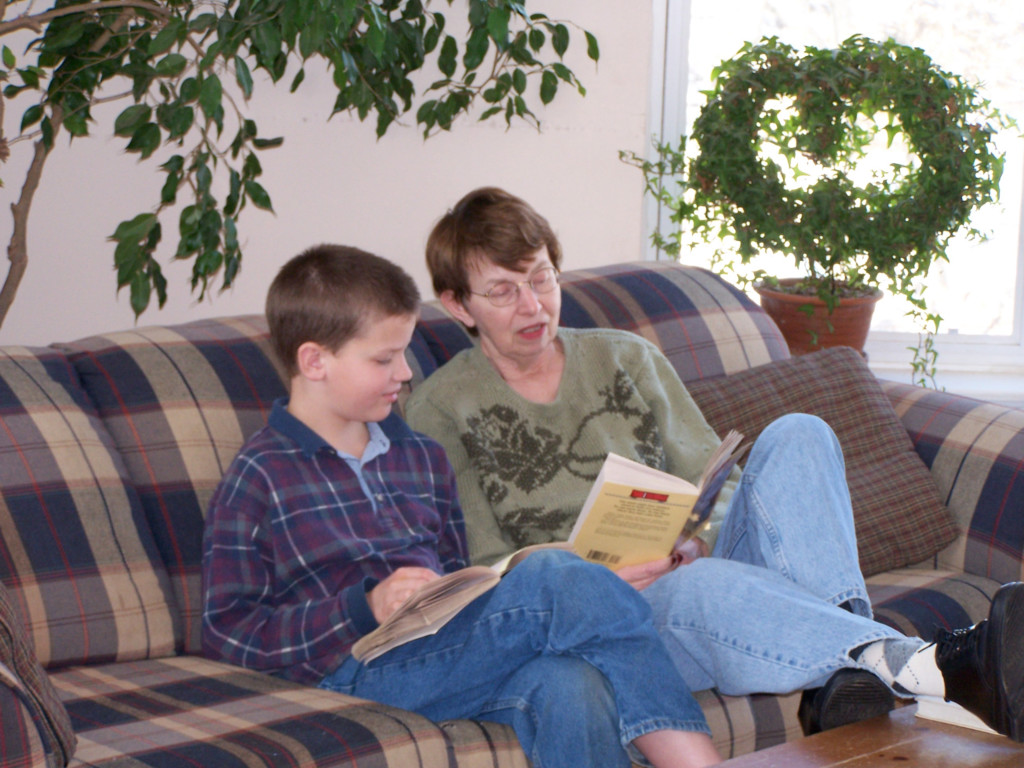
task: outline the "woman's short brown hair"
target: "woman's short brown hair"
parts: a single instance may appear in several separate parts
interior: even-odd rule
[[[560,269],[561,246],[548,221],[523,200],[499,188],[483,187],[468,193],[436,223],[427,241],[426,258],[435,293],[439,296],[446,291],[451,291],[456,300],[462,300],[469,292],[469,268],[474,259],[484,259],[509,270],[524,271],[523,263],[537,251],[546,247],[552,264]]]
[[[353,247],[326,244],[313,247],[292,258],[279,271],[268,291],[265,309],[273,347],[290,378],[298,374],[297,357],[299,347],[306,342],[314,342],[335,353],[360,332],[366,323],[393,316],[414,315],[418,312],[420,296],[414,281],[403,269],[387,260]]]

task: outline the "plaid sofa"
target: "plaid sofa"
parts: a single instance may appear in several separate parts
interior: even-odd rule
[[[0,746],[3,766],[84,765],[107,766],[526,766],[526,760],[509,728],[483,722],[431,722],[413,713],[314,689],[205,659],[200,655],[200,542],[206,504],[224,469],[248,434],[264,422],[272,400],[285,392],[280,371],[272,359],[262,317],[244,316],[140,328],[36,348],[0,347]],[[1024,463],[1024,412],[942,393],[881,381],[884,399],[935,482],[933,490],[956,523],[955,539],[922,560],[876,573],[869,579],[878,617],[904,631],[926,635],[936,626],[964,626],[987,614],[988,599],[1001,581],[1021,578],[1024,543],[1024,485],[1018,476]],[[564,273],[563,324],[628,328],[656,342],[693,388],[738,380],[747,370],[787,364],[788,353],[778,331],[757,306],[708,271],[649,261]],[[708,690],[699,694],[720,750],[728,758],[801,736],[795,716],[799,695],[727,697]],[[415,385],[471,341],[456,323],[428,303],[409,349]],[[894,506],[890,515],[895,527],[903,512]]]

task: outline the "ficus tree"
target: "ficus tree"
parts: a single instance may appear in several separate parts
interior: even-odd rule
[[[136,215],[111,227],[118,288],[127,288],[136,317],[148,307],[154,295],[162,307],[169,289],[156,254],[168,219],[177,215],[173,258],[191,261],[191,289],[202,297],[212,286],[229,287],[238,274],[243,255],[239,237],[240,215],[248,206],[272,211],[271,193],[261,184],[260,151],[280,145],[287,137],[262,135],[246,104],[256,86],[300,89],[309,63],[320,60],[330,71],[335,89],[330,114],[345,112],[373,121],[379,138],[403,115],[411,115],[426,137],[451,128],[456,118],[472,110],[482,119],[524,120],[539,125],[534,109],[552,101],[564,84],[583,95],[584,87],[563,59],[573,37],[584,39],[589,58],[598,60],[598,42],[590,32],[540,12],[527,13],[525,0],[271,0],[60,0],[42,9],[32,0],[0,0],[3,97],[0,101],[0,163],[22,147],[32,155],[11,207],[14,222],[8,250],[10,266],[0,294],[0,324],[12,303],[28,262],[27,231],[33,196],[59,134],[78,142],[93,133],[111,131],[123,140],[126,150],[154,163],[156,181],[152,201]],[[99,125],[92,112],[101,102],[124,102],[112,125]],[[448,24],[454,13],[465,14],[467,23]]]

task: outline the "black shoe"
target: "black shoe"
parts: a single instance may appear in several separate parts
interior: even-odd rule
[[[955,702],[976,715],[994,730],[1018,742],[1024,741],[1024,583],[1016,582],[1001,586],[993,599],[988,619],[970,628],[952,631],[940,630],[936,640],[936,660],[944,679],[947,700]]]
[[[805,736],[885,714],[895,708],[894,695],[881,679],[867,671],[851,668],[844,668],[835,672],[821,688],[804,690],[798,714]]]

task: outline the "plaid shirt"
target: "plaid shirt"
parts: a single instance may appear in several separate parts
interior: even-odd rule
[[[451,467],[438,443],[411,430],[395,415],[371,427],[383,449],[374,456],[371,449],[362,463],[362,482],[347,460],[286,410],[284,401],[276,402],[267,425],[248,440],[226,473],[212,499],[204,537],[203,560],[204,598],[202,647],[209,656],[242,666],[266,671],[314,685],[340,665],[358,638],[377,626],[366,597],[370,589],[400,566],[424,566],[442,574],[467,565],[465,531]]]

